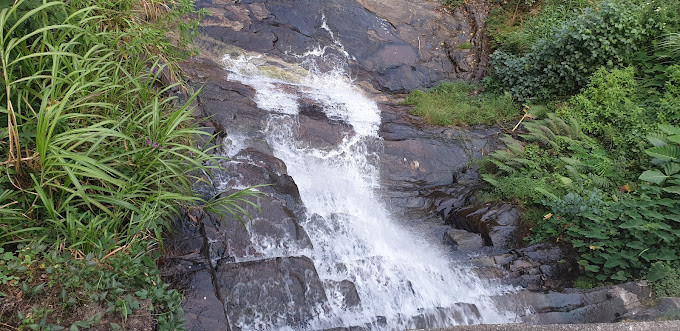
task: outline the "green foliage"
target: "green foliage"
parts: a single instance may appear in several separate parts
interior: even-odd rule
[[[680,193],[680,128],[668,125],[662,125],[659,133],[650,136],[649,140],[654,146],[644,151],[653,158],[657,169],[645,170],[638,179],[648,183],[641,185],[639,190],[626,195],[618,194],[607,196],[600,191],[591,191],[584,194],[569,193],[558,199],[547,200],[543,202],[555,216],[547,218],[534,227],[534,240],[555,240],[569,242],[578,250],[581,256],[579,263],[589,277],[602,281],[620,281],[647,276],[651,282],[667,278],[660,266],[680,259],[680,201],[677,197]],[[669,287],[674,284],[670,283],[662,286]]]
[[[548,0],[535,4],[538,15],[526,10],[521,23],[497,35],[500,49],[494,55],[494,72],[488,86],[510,92],[521,101],[544,99],[557,108],[557,115],[547,113],[546,119],[525,121],[514,137],[505,137],[506,149],[492,153],[482,168],[482,178],[492,185],[492,194],[498,198],[518,200],[526,209],[544,211],[541,216],[533,215],[531,241],[548,240],[569,243],[577,250],[583,273],[579,283],[589,286],[646,277],[664,293],[675,292],[677,275],[669,273],[671,266],[676,267],[679,259],[680,218],[680,133],[680,69],[677,64],[676,34],[679,26],[680,2],[666,0],[650,1],[617,0],[604,2],[572,13],[571,19],[564,12],[548,12]],[[512,38],[519,38],[528,48],[512,42]],[[558,101],[579,91],[565,103]],[[529,112],[540,118],[544,110]],[[570,2],[564,7],[576,8],[580,6]]]
[[[488,86],[504,91],[508,91],[521,100],[527,100],[531,97],[542,99],[576,93],[582,87],[588,83],[590,75],[602,66],[610,68],[623,66],[634,62],[634,54],[646,50],[663,31],[677,28],[679,18],[674,14],[679,4],[660,0],[638,4],[631,1],[606,1],[596,6],[584,9],[583,13],[565,21],[555,27],[548,37],[539,38],[525,55],[517,56],[504,51],[497,51],[492,54],[494,71]]]
[[[167,96],[171,87],[156,87],[155,83],[163,70],[162,62],[152,53],[121,53],[104,45],[111,34],[90,32],[92,21],[100,22],[96,7],[77,9],[58,2],[47,3],[21,15],[25,2],[0,11],[0,52],[3,71],[0,87],[6,92],[1,98],[0,113],[10,120],[7,135],[0,148],[10,159],[3,165],[9,177],[2,180],[0,205],[9,205],[12,209],[2,210],[7,217],[0,220],[0,237],[6,242],[24,241],[43,236],[68,248],[103,254],[142,235],[150,234],[159,240],[166,220],[178,214],[181,206],[205,203],[190,190],[196,179],[191,174],[206,172],[216,164],[217,158],[193,143],[193,138],[207,134],[195,127],[190,105],[195,95],[180,104],[176,98]],[[58,9],[69,13],[60,24],[41,26],[42,18]]]
[[[535,1],[511,0],[492,10],[487,21],[487,30],[495,47],[510,54],[521,55],[529,51],[535,42],[542,38],[548,38],[553,29],[564,21],[582,12],[582,8],[589,6],[592,2],[585,0],[551,0]]]
[[[653,264],[649,271],[648,278],[657,297],[676,297],[680,296],[680,266],[677,261],[673,262],[657,262]]]
[[[512,97],[507,94],[503,96],[480,92],[477,86],[463,82],[453,82],[451,83],[443,83],[439,86],[426,92],[416,90],[408,96],[404,103],[415,106],[409,113],[424,117],[427,123],[437,125],[456,125],[495,124],[518,116],[518,108],[514,103]]]
[[[60,281],[63,309],[75,309],[85,301],[106,303],[109,311],[118,311],[124,318],[138,310],[140,299],[152,301],[155,321],[161,329],[173,328],[182,323],[178,320],[180,295],[163,286],[146,246],[160,242],[163,229],[182,209],[215,207],[218,212],[239,214],[245,210],[237,204],[246,201],[253,191],[245,190],[216,200],[206,201],[192,192],[192,187],[218,165],[219,158],[211,153],[211,148],[198,145],[199,137],[207,147],[212,138],[197,126],[190,105],[197,96],[178,84],[174,72],[178,61],[190,54],[191,48],[186,47],[196,25],[201,13],[194,10],[192,1],[130,0],[121,1],[77,0],[67,2],[34,0],[2,1],[0,8],[0,115],[0,145],[1,162],[0,193],[0,284],[13,291],[18,287],[25,296],[35,296],[55,284],[41,284],[36,280],[35,259],[43,260],[45,270],[53,282]],[[24,311],[16,325],[43,329],[58,309],[37,305],[34,312]],[[27,254],[30,250],[15,251],[18,244],[41,242],[56,253]],[[86,258],[81,262],[62,257],[55,252],[69,252]],[[74,326],[86,328],[89,322],[82,321]],[[177,35],[177,41],[169,41],[167,34]],[[173,96],[183,92],[183,100]],[[69,271],[54,271],[61,266]]]
[[[631,156],[639,152],[644,145],[644,138],[647,134],[651,125],[651,120],[657,119],[654,113],[644,110],[640,105],[641,96],[639,87],[634,76],[635,72],[631,66],[625,69],[617,69],[610,71],[601,68],[590,77],[591,81],[585,89],[571,100],[571,106],[564,111],[565,115],[576,117],[583,131],[591,136],[596,137],[605,144],[625,152],[625,156]]]
[[[0,288],[7,297],[3,304],[7,307],[0,309],[0,319],[7,323],[35,329],[42,329],[64,327],[88,328],[104,322],[125,324],[132,314],[151,314],[161,330],[180,328],[183,318],[183,313],[180,307],[182,296],[176,291],[171,289],[161,281],[159,272],[152,257],[147,251],[148,242],[140,241],[129,247],[127,254],[116,254],[104,260],[96,258],[91,254],[81,259],[75,259],[69,254],[59,254],[54,251],[48,251],[46,246],[33,244],[21,248],[14,253],[6,252],[0,256],[0,275],[12,274],[19,277],[5,283],[0,283]],[[81,321],[74,316],[81,316],[78,311],[85,304],[100,308],[92,311],[93,316],[86,316]],[[22,300],[13,300],[18,295]]]
[[[525,122],[524,127],[525,131],[517,139],[507,136],[503,139],[508,149],[496,151],[490,154],[482,168],[482,178],[493,186],[495,192],[501,199],[515,199],[524,204],[541,204],[545,198],[555,198],[570,192],[581,192],[597,188],[609,188],[633,178],[626,169],[630,167],[629,162],[622,158],[615,158],[595,140],[584,134],[576,121],[568,122],[554,114],[548,114],[545,120]]]

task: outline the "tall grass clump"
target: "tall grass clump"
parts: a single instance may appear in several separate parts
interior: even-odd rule
[[[520,113],[519,108],[513,101],[512,97],[508,94],[502,95],[496,95],[488,93],[481,93],[477,86],[463,82],[450,82],[440,84],[439,86],[428,91],[422,91],[418,90],[411,93],[403,103],[415,106],[410,112],[415,115],[422,116],[428,124],[439,125],[461,125],[494,124],[514,118]]]
[[[177,62],[191,52],[186,46],[201,12],[195,11],[191,1],[105,1],[95,0],[51,1],[19,0],[0,2],[0,28],[0,161],[0,248],[5,260],[20,259],[28,243],[40,243],[57,252],[69,252],[74,256],[89,256],[105,265],[104,259],[116,253],[123,254],[131,248],[160,242],[163,229],[182,209],[205,205],[226,205],[226,211],[242,211],[236,203],[244,200],[252,191],[242,191],[217,201],[206,201],[192,193],[192,186],[218,164],[210,149],[199,146],[196,138],[207,134],[197,127],[190,105],[196,96],[177,83]],[[174,32],[178,36],[173,43],[165,35]],[[0,288],[0,298],[6,295],[7,288]],[[3,282],[12,293],[12,282]],[[175,96],[183,90],[183,101]]]

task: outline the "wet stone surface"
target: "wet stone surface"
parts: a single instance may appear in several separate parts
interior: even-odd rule
[[[225,309],[230,321],[232,330],[248,330],[267,327],[273,325],[286,325],[296,328],[304,327],[312,318],[323,312],[323,306],[326,301],[326,297],[323,286],[316,273],[313,262],[308,257],[278,257],[278,258],[236,263],[218,263],[215,273],[216,282],[219,294],[225,305]]]
[[[348,57],[355,76],[370,82],[379,90],[402,92],[435,84],[440,81],[458,79],[479,80],[488,61],[489,46],[485,39],[485,23],[490,5],[485,1],[470,1],[452,11],[444,8],[437,2],[397,0],[332,0],[326,1],[304,0],[283,1],[263,0],[233,1],[203,0],[198,2],[198,6],[207,10],[209,14],[202,24],[201,33],[218,41],[250,51],[269,54],[293,62],[297,60],[296,56],[324,46],[335,47],[326,49],[327,53],[343,58]]]

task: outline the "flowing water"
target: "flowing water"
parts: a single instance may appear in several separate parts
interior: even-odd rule
[[[328,61],[321,56],[323,48],[306,55],[315,61],[306,61],[303,70],[296,66],[283,68],[284,75],[264,70],[266,59],[260,56],[225,57],[225,62],[231,78],[255,88],[257,106],[270,112],[266,130],[266,137],[276,156],[286,163],[288,171],[298,185],[308,218],[302,224],[312,241],[314,249],[299,253],[311,257],[325,287],[328,303],[305,328],[318,329],[367,325],[375,329],[398,329],[427,326],[432,327],[462,324],[506,322],[512,317],[496,309],[490,298],[505,291],[503,287],[478,279],[471,271],[419,236],[399,225],[379,197],[380,188],[379,159],[381,140],[378,134],[381,119],[378,105],[353,85],[341,61]],[[327,117],[351,125],[351,129],[337,146],[313,148],[297,135],[300,102],[318,104]],[[345,279],[354,283],[360,300],[359,306],[348,306],[344,295],[348,294],[337,285]],[[282,325],[269,325],[274,329],[286,327]]]

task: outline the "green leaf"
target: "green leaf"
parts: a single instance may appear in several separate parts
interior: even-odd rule
[[[617,273],[610,276],[611,279],[621,281],[625,281],[627,278],[624,272],[625,271],[618,271]]]
[[[665,263],[661,262],[655,262],[650,268],[647,275],[647,281],[654,282],[660,280],[667,277],[672,274],[673,269]]]
[[[674,145],[668,145],[664,146],[659,146],[650,148],[644,151],[649,155],[653,157],[662,161],[668,161],[677,160],[680,156],[680,146]]]
[[[660,134],[656,133],[658,134],[650,134],[647,138],[650,143],[655,146],[663,146],[667,144],[666,140],[666,136],[662,134]]]
[[[661,124],[663,125],[659,125],[659,129],[665,133],[671,135],[680,135],[680,128],[679,128],[675,126],[666,124]]]
[[[590,264],[585,260],[579,260],[578,263],[579,264],[583,266],[584,268],[585,269],[592,272],[598,272],[600,269],[600,267],[596,265],[592,265]]]
[[[679,172],[680,172],[680,164],[673,162],[672,163],[664,164],[663,169],[664,169],[664,173],[669,176],[673,175]]]
[[[673,135],[666,138],[668,139],[668,140],[674,143],[679,144],[680,144],[680,135]]]
[[[660,171],[658,170],[647,170],[642,173],[639,177],[640,181],[641,180],[658,184],[662,183],[669,176],[667,176]]]
[[[680,186],[672,186],[670,187],[664,187],[663,190],[667,192],[676,194],[680,195]]]

